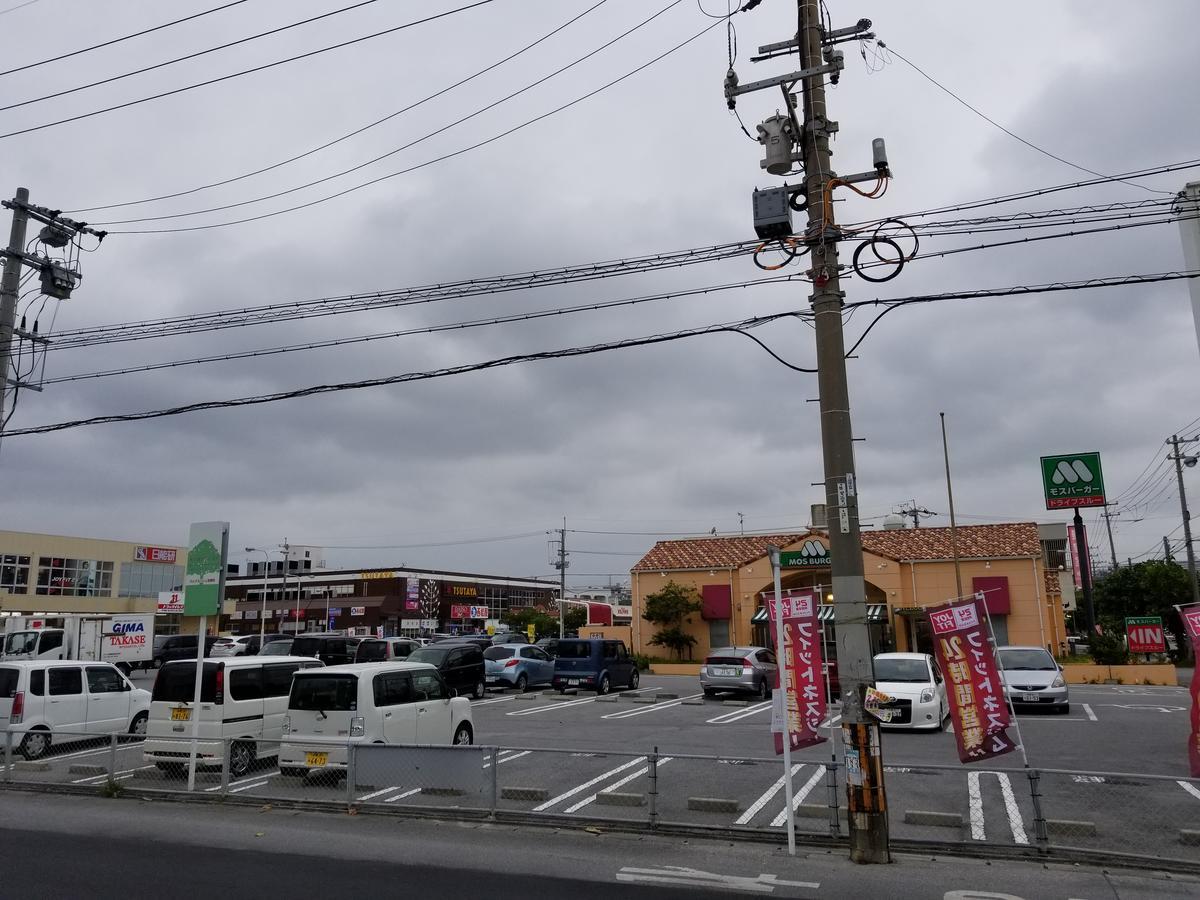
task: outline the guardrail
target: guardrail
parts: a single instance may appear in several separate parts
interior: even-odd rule
[[[631,829],[683,829],[760,839],[783,838],[786,820],[784,767],[778,757],[728,756],[537,747],[352,744],[343,740],[305,741],[302,746],[250,740],[201,740],[193,791],[187,790],[191,739],[56,733],[46,754],[30,760],[6,733],[0,784],[63,791],[179,795],[398,811],[406,814],[527,821],[570,821]],[[1006,854],[1163,864],[1200,873],[1200,779],[1124,773],[1012,768],[979,768],[890,761],[885,770],[890,828],[895,846],[946,849],[967,854]],[[791,773],[797,840],[825,845],[843,843],[846,835],[845,790],[836,759],[794,758]]]

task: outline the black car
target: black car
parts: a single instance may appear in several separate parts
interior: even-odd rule
[[[195,659],[198,651],[198,637],[195,633],[188,635],[168,635],[154,651],[153,664],[155,668],[161,667],[164,663],[180,659]],[[213,646],[219,639],[215,636],[207,636],[205,640],[205,656],[209,655]]]
[[[353,663],[361,638],[339,634],[316,633],[296,635],[291,646],[291,655],[318,659],[328,666]]]
[[[540,648],[549,655],[552,659],[556,657],[558,650],[559,638],[553,637],[539,639],[535,645]]]
[[[475,642],[446,640],[417,649],[405,661],[427,663],[436,667],[447,685],[461,695],[469,695],[477,699],[483,698],[485,691],[485,664],[482,648]]]

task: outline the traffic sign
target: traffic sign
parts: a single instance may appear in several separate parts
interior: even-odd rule
[[[1135,653],[1160,653],[1165,652],[1166,648],[1162,621],[1161,617],[1153,616],[1143,616],[1139,617],[1127,617],[1125,621],[1127,633],[1128,651]]]
[[[1041,457],[1041,464],[1046,506],[1050,510],[1105,505],[1105,499],[1100,456],[1099,452],[1084,452],[1062,455]]]

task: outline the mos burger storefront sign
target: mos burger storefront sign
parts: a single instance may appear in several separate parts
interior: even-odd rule
[[[780,568],[807,568],[823,567],[831,565],[828,547],[821,541],[816,539],[810,539],[805,541],[799,549],[780,552]]]

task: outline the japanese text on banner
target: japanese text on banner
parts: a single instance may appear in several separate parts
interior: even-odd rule
[[[1188,740],[1188,757],[1191,777],[1200,777],[1200,678],[1193,677],[1190,686],[1191,703],[1190,720],[1191,728]],[[1178,608],[1196,655],[1200,658],[1200,605],[1193,605]]]
[[[822,649],[818,623],[815,596],[810,593],[780,597],[783,616],[782,652],[776,677],[775,689],[784,687],[782,724],[791,749],[796,750],[824,742],[818,731],[826,713],[826,699],[822,681]],[[773,645],[780,646],[777,630],[775,597],[768,597],[768,611]],[[776,753],[783,753],[784,734],[777,731],[774,736]]]

